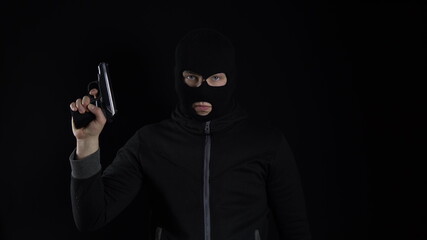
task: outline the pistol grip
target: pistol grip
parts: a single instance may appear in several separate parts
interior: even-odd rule
[[[83,114],[82,114],[78,111],[73,111],[70,109],[74,124],[75,128],[79,129],[85,127],[92,121],[97,118],[96,117],[92,112],[86,112]],[[94,106],[98,106],[98,101],[92,96],[90,96],[90,103],[96,105]]]
[[[75,128],[79,129],[87,126],[90,122],[96,118],[96,117],[93,113],[89,112],[84,112],[86,113],[82,114],[78,111],[74,111],[70,110],[73,118]]]

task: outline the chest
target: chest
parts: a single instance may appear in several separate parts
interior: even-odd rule
[[[221,185],[224,189],[231,188],[238,188],[243,186],[264,187],[268,172],[269,161],[274,154],[272,150],[262,144],[262,139],[252,139],[242,136],[200,135],[198,136],[187,136],[171,137],[156,141],[145,149],[142,149],[141,165],[145,175],[156,184],[161,185],[170,185],[178,187],[195,185],[200,186],[204,179],[208,178],[211,183]]]

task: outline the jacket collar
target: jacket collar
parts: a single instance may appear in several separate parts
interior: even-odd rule
[[[223,116],[210,120],[210,134],[226,130],[232,127],[237,123],[247,118],[248,116],[247,112],[242,108],[240,104],[236,103],[233,108],[231,112]],[[172,120],[173,120],[187,131],[196,134],[205,134],[205,130],[206,122],[194,119],[186,115],[180,111],[178,105],[177,105],[171,115]]]

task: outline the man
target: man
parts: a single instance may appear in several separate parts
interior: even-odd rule
[[[106,121],[101,109],[90,104],[87,96],[70,104],[71,110],[83,113],[90,110],[97,117],[84,129],[76,129],[73,124],[73,132],[77,140],[77,146],[70,157],[72,170],[71,189],[73,213],[77,227],[81,230],[91,230],[100,228],[117,216],[137,195],[144,181],[152,190],[147,197],[153,199],[153,217],[155,224],[155,239],[221,240],[274,239],[311,239],[305,207],[304,196],[297,167],[288,143],[279,130],[273,127],[253,121],[237,102],[234,94],[237,83],[235,52],[233,45],[229,39],[217,31],[208,29],[198,29],[190,32],[178,43],[175,54],[175,86],[179,101],[170,118],[157,123],[144,126],[138,130],[118,152],[112,163],[102,172],[100,162],[99,136]],[[89,93],[95,95],[96,89]]]

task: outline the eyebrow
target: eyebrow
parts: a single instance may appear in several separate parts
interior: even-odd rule
[[[196,75],[200,75],[201,77],[201,74],[198,74],[198,73],[187,70],[184,70],[183,73],[193,74]]]

